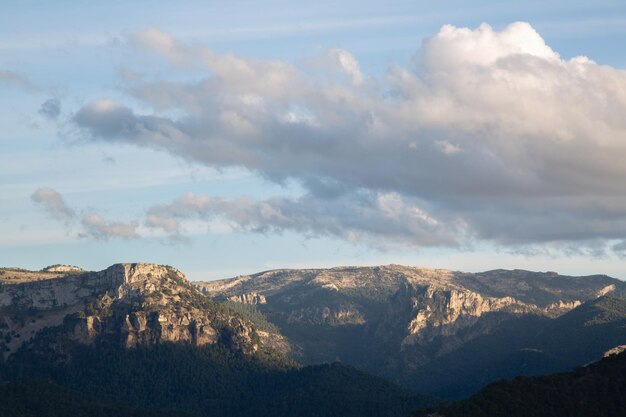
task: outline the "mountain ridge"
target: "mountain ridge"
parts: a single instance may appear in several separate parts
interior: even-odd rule
[[[432,380],[434,370],[429,367],[429,378],[423,379],[421,369],[431,363],[444,363],[449,355],[457,356],[472,340],[481,340],[502,329],[530,326],[543,326],[601,296],[625,297],[626,283],[602,274],[581,277],[563,276],[555,273],[497,269],[474,274],[440,269],[388,265],[371,267],[339,267],[327,269],[279,269],[217,281],[194,282],[205,294],[217,300],[252,303],[268,320],[279,328],[292,345],[291,356],[303,363],[317,363],[339,359],[359,368],[388,378],[419,390],[429,385],[441,386],[442,391],[429,394],[448,396],[466,395],[479,388],[468,379],[470,391],[465,390],[454,393],[439,382]],[[484,383],[513,372],[554,371],[553,362],[542,359],[530,368],[525,368],[526,359],[516,359],[514,350],[507,353],[521,367],[517,370],[507,369],[506,362],[484,364],[493,368]],[[603,343],[579,354],[578,360],[566,364],[581,365],[596,357],[598,349],[614,347],[607,344],[614,340],[608,337]],[[617,331],[618,321],[612,325]]]

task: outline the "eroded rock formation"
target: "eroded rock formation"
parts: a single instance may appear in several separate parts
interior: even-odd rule
[[[223,308],[200,292],[174,267],[149,264],[117,264],[99,272],[77,274],[34,280],[29,282],[5,281],[0,282],[0,307],[17,313],[0,315],[4,334],[11,334],[10,343],[5,343],[4,350],[11,353],[30,340],[43,328],[57,327],[62,329],[65,336],[78,343],[90,344],[99,338],[106,338],[128,348],[166,342],[173,342],[197,345],[224,343],[232,348],[251,353],[261,348],[273,348],[267,344],[276,337],[261,337],[253,325],[242,317]]]

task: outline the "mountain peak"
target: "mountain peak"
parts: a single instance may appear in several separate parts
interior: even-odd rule
[[[24,271],[15,272],[20,279],[8,279],[0,281],[0,308],[6,307],[20,314],[0,315],[0,329],[4,328],[11,335],[1,347],[10,354],[32,339],[36,339],[41,330],[53,329],[54,338],[41,343],[55,344],[55,340],[69,340],[83,344],[92,344],[102,339],[127,347],[144,346],[165,342],[171,342],[195,345],[225,343],[231,348],[251,353],[266,346],[265,340],[257,334],[255,326],[240,314],[222,307],[204,295],[178,270],[170,266],[145,263],[122,263],[112,265],[103,271],[66,274]]]
[[[142,280],[148,280],[156,276],[164,275],[172,273],[176,275],[183,280],[187,280],[184,274],[173,267],[168,265],[163,265],[151,263],[117,263],[119,264],[114,264],[104,270],[105,271],[110,271],[110,273],[115,273],[123,275],[125,282],[132,282]]]

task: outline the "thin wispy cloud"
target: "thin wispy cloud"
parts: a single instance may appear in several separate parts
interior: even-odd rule
[[[48,119],[52,120],[56,120],[60,116],[61,112],[61,101],[55,98],[50,98],[43,102],[39,108],[38,113]]]
[[[31,81],[28,77],[15,71],[7,70],[0,69],[0,86],[3,84],[18,87],[28,91],[34,91],[38,89]]]
[[[415,204],[394,193],[370,193],[363,192],[330,200],[323,200],[311,195],[306,195],[298,199],[277,197],[264,200],[257,200],[243,197],[236,199],[213,198],[209,196],[188,193],[168,204],[151,207],[147,213],[146,226],[163,230],[172,237],[179,237],[181,233],[181,223],[190,219],[210,220],[216,218],[226,221],[235,230],[264,234],[273,233],[293,232],[312,237],[328,236],[343,239],[351,242],[383,247],[395,244],[430,246],[455,245],[456,239],[453,218],[444,224],[418,208]]]
[[[137,220],[126,223],[115,221],[107,221],[99,214],[93,211],[89,211],[83,215],[81,222],[84,228],[84,232],[79,235],[82,237],[89,237],[97,239],[106,240],[114,238],[129,239],[135,239],[140,237],[137,231],[139,224]]]
[[[604,37],[611,34],[621,34],[626,33],[626,19],[619,15],[600,18],[587,17],[575,19],[566,19],[538,21],[537,25],[544,31],[558,37],[575,37],[579,38],[584,37],[586,38],[600,36]]]
[[[36,203],[42,205],[47,212],[54,217],[65,222],[70,222],[75,218],[76,214],[74,210],[69,207],[60,193],[53,189],[48,187],[43,187],[34,191],[30,198]]]
[[[74,224],[79,221],[82,227],[77,236],[84,238],[92,238],[102,240],[106,240],[118,238],[123,239],[135,239],[140,237],[137,231],[139,224],[137,220],[126,223],[118,221],[107,221],[97,212],[93,210],[82,211],[82,215],[67,204],[65,199],[57,190],[47,187],[43,187],[38,189],[31,195],[31,199],[42,207],[51,215],[56,219],[64,223],[70,233],[74,229]]]

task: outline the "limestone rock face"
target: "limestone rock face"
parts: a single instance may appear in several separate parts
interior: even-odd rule
[[[608,285],[599,290],[596,295],[599,297],[606,295],[615,291],[616,289],[616,285],[614,284],[610,284],[612,285]]]
[[[124,275],[110,269],[96,273],[89,273],[63,276],[53,275],[49,277],[45,276],[40,279],[22,282],[4,281],[0,282],[0,308],[11,306],[24,309],[49,310],[67,307],[82,303],[89,298],[114,290],[124,283]]]
[[[228,298],[230,301],[253,305],[260,304],[266,304],[266,299],[264,295],[253,292],[239,295],[234,295]]]
[[[75,266],[66,265],[62,265],[58,264],[59,265],[52,265],[42,269],[43,272],[49,272],[70,273],[74,273],[85,272],[82,268]]]
[[[557,317],[581,305],[583,303],[579,300],[567,301],[560,300],[557,302],[552,303],[543,309],[546,316],[551,317]]]
[[[11,339],[11,345],[5,343],[2,349],[11,353],[32,338],[36,338],[37,332],[45,328],[58,328],[59,339],[69,339],[82,344],[91,344],[103,339],[129,348],[167,342],[182,343],[200,346],[209,344],[224,343],[230,348],[250,353],[266,348],[273,338],[260,338],[253,324],[237,314],[223,308],[196,289],[181,272],[167,265],[140,264],[117,264],[99,272],[65,275],[27,281],[0,281],[0,331],[21,336]],[[12,315],[2,313],[2,308],[22,311],[25,319],[15,320]],[[255,301],[260,302],[265,298],[257,295]],[[255,298],[251,296],[243,299],[251,300]]]
[[[436,336],[448,336],[456,334],[459,330],[474,325],[480,317],[487,313],[503,311],[516,314],[530,313],[538,309],[534,306],[530,306],[518,301],[511,297],[496,298],[492,297],[486,297],[468,290],[454,289],[449,289],[445,287],[428,286],[422,288],[411,298],[412,308],[414,318],[408,323],[408,334],[403,341],[402,344],[424,343],[432,341]]]
[[[608,357],[614,355],[618,355],[625,351],[626,351],[626,345],[619,345],[607,351],[603,356],[604,357]]]
[[[96,338],[100,333],[101,329],[101,322],[99,318],[94,316],[89,316],[77,323],[72,330],[72,339],[81,341],[89,344],[94,342]]]
[[[186,279],[182,273],[172,267],[149,264],[120,264],[111,267],[99,274],[107,282],[117,283],[95,302],[88,307],[84,316],[73,317],[74,334],[84,336],[75,338],[78,342],[87,343],[93,342],[94,335],[112,335],[118,337],[123,345],[129,348],[165,342],[171,342],[191,344],[198,346],[217,343],[225,328],[228,328],[228,337],[231,345],[250,352],[259,348],[253,338],[254,330],[250,324],[235,316],[231,316],[217,308],[217,305],[198,292]]]

